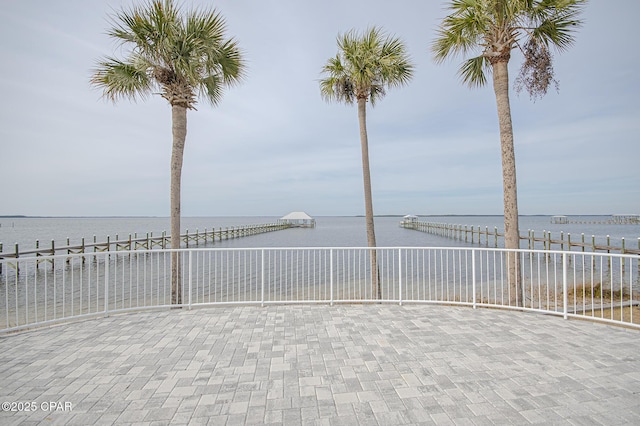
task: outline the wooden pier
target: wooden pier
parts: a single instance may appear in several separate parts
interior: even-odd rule
[[[57,246],[53,239],[49,247],[41,247],[39,239],[35,242],[35,249],[22,251],[17,243],[12,251],[4,252],[2,243],[0,243],[0,259],[16,259],[26,256],[33,256],[40,257],[61,254],[78,254],[117,251],[127,251],[161,249],[170,249],[171,236],[163,232],[160,236],[155,236],[151,233],[147,233],[144,237],[140,237],[136,234],[129,234],[126,239],[119,239],[118,234],[113,241],[108,235],[106,241],[98,242],[95,234],[91,243],[82,238],[80,244],[72,245],[68,237],[65,246]],[[183,246],[187,248],[197,246],[201,243],[206,245],[218,241],[232,239],[290,228],[291,224],[283,223],[263,224],[206,229],[202,233],[198,230],[190,233],[188,229],[180,236]],[[53,259],[44,259],[36,263],[45,262],[53,263]],[[16,267],[12,262],[6,262],[7,266]],[[0,273],[2,273],[2,266],[0,262]]]
[[[591,241],[585,240],[585,233],[581,234],[579,240],[572,239],[571,234],[567,233],[565,238],[564,232],[560,232],[559,238],[553,237],[551,231],[543,231],[541,235],[530,229],[526,235],[520,235],[520,241],[527,241],[527,248],[531,250],[536,248],[536,243],[541,243],[544,250],[571,250],[573,246],[582,251],[628,254],[640,254],[640,238],[638,238],[637,249],[628,247],[623,237],[620,246],[613,246],[608,236],[605,246],[596,244],[595,236],[591,236]],[[460,225],[443,223],[437,223],[414,221],[401,221],[400,226],[406,229],[411,229],[436,235],[459,240],[468,243],[489,246],[497,248],[499,239],[504,237],[504,233],[499,233],[497,227],[490,231],[488,227]]]
[[[640,224],[640,215],[632,214],[615,214],[606,220],[596,220],[574,219],[568,216],[561,215],[551,216],[551,224],[586,224],[609,225],[636,225]]]

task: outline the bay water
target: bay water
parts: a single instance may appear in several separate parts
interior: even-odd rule
[[[53,239],[57,248],[66,246],[68,238],[71,245],[78,245],[84,237],[86,242],[105,242],[108,235],[111,241],[128,239],[129,234],[142,238],[149,232],[158,237],[165,231],[169,233],[169,218],[163,217],[2,217],[0,221],[0,240],[4,252],[15,251],[15,244],[19,244],[20,251],[35,249],[37,239],[41,248],[49,248]],[[365,217],[329,216],[316,217],[316,228],[295,228],[215,242],[216,247],[252,248],[259,247],[363,247],[367,246]],[[627,249],[637,249],[640,239],[640,224],[606,224],[611,216],[571,216],[571,224],[551,224],[551,216],[521,216],[520,221],[520,233],[525,236],[529,230],[535,230],[535,237],[542,237],[544,231],[551,232],[552,239],[559,239],[562,231],[565,239],[569,233],[573,242],[581,241],[581,234],[585,233],[585,242],[590,243],[593,234],[598,245],[604,245],[609,237],[611,245],[619,247],[624,237]],[[399,227],[401,217],[385,217],[375,218],[377,245],[381,247],[445,247],[471,245],[458,240]],[[191,232],[254,224],[275,223],[279,217],[267,216],[247,216],[243,217],[182,217],[182,232]],[[503,216],[421,216],[419,221],[472,226],[476,229],[503,232]]]

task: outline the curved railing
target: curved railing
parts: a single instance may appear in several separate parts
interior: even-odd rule
[[[181,302],[171,305],[171,250],[164,249],[75,254],[3,259],[0,277],[0,334],[65,321],[128,311],[175,307],[190,308],[208,305],[310,303],[434,303],[533,311],[562,316],[594,320],[640,328],[640,256],[602,253],[452,247],[434,248],[398,247],[390,248],[335,247],[331,248],[211,248],[178,250],[178,269]]]

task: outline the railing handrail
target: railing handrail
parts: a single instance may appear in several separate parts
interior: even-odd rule
[[[378,246],[374,247],[360,246],[319,246],[299,247],[276,246],[272,247],[195,247],[175,249],[168,248],[148,249],[122,250],[115,250],[99,252],[73,253],[68,253],[52,255],[44,255],[36,257],[40,262],[49,259],[63,259],[74,257],[81,257],[102,256],[116,254],[120,255],[133,254],[183,252],[232,251],[293,251],[316,250],[326,251],[331,250],[451,250],[474,252],[511,252],[522,253],[549,254],[561,255],[565,253],[573,255],[609,257],[639,259],[640,255],[632,253],[583,252],[563,250],[529,249],[522,248],[516,249],[481,247],[451,246]],[[0,258],[0,262],[10,262],[15,261],[15,258]]]

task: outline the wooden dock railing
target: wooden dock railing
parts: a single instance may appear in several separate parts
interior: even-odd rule
[[[170,247],[171,236],[163,231],[160,236],[155,236],[151,233],[147,233],[144,237],[140,237],[136,234],[129,234],[127,238],[121,240],[117,234],[113,241],[109,235],[105,241],[99,242],[94,234],[92,242],[86,242],[85,238],[82,238],[80,244],[72,245],[68,237],[64,246],[57,246],[52,239],[49,247],[42,247],[39,240],[36,240],[35,249],[29,250],[21,250],[19,244],[15,244],[13,250],[4,252],[2,243],[0,241],[0,259],[15,259],[26,256],[34,256],[39,257],[60,254],[78,254],[104,252],[112,251],[149,250],[156,248],[166,249]],[[191,232],[187,231],[179,237],[186,248],[197,246],[201,243],[205,245],[217,241],[232,239],[290,228],[291,224],[281,223],[261,224],[214,228],[208,230]],[[0,273],[2,273],[2,264],[0,264]],[[11,262],[6,265],[12,266]]]
[[[628,254],[640,254],[640,238],[638,238],[638,248],[627,247],[625,238],[621,238],[621,244],[617,246],[611,244],[611,239],[607,235],[605,244],[596,244],[596,237],[592,235],[590,241],[585,239],[585,233],[581,234],[579,240],[572,239],[571,233],[560,232],[559,238],[553,237],[551,231],[543,231],[541,236],[532,230],[528,230],[526,235],[520,235],[520,241],[526,241],[528,250],[539,249],[541,244],[544,250],[558,249],[571,251],[572,247],[576,247],[583,251]],[[503,238],[505,234],[498,232],[497,226],[491,231],[488,227],[461,225],[454,224],[413,221],[401,221],[400,226],[407,229],[412,229],[432,234],[455,239],[473,244],[483,244],[483,239],[485,245],[497,248],[499,244],[499,238]]]

